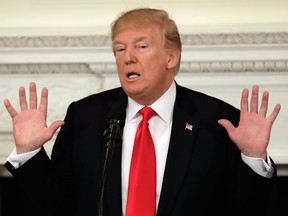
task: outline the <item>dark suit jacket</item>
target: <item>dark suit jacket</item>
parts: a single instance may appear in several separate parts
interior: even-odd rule
[[[276,174],[270,179],[259,176],[248,167],[241,159],[240,153],[235,145],[229,138],[224,128],[216,122],[219,118],[225,118],[237,125],[239,118],[239,110],[222,101],[209,96],[177,85],[177,92],[174,110],[172,131],[160,200],[156,216],[217,215],[236,215],[249,212],[258,215],[264,214],[269,203]],[[26,189],[30,197],[49,215],[62,215],[97,216],[97,211],[99,188],[99,182],[101,178],[106,149],[103,139],[103,132],[106,126],[107,116],[111,109],[127,107],[127,97],[121,87],[90,96],[70,104],[65,119],[65,125],[61,127],[54,146],[50,160],[43,149],[34,157],[18,169],[13,169],[10,164],[6,163],[7,167],[21,186]],[[108,177],[104,203],[104,216],[122,216],[121,191],[121,145],[116,147]],[[193,126],[192,131],[184,129],[187,122]]]

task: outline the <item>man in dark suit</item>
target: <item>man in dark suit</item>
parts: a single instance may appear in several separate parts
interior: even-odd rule
[[[270,115],[266,116],[268,108],[268,92],[264,92],[258,110],[258,85],[253,86],[249,107],[248,96],[248,89],[243,89],[240,110],[216,98],[179,86],[174,80],[179,69],[181,52],[181,43],[176,24],[170,19],[165,11],[145,8],[128,11],[122,14],[112,25],[112,46],[116,61],[121,87],[92,95],[70,104],[65,119],[53,122],[49,127],[46,123],[48,90],[43,87],[40,104],[38,108],[35,82],[30,84],[30,98],[28,106],[24,87],[20,87],[19,92],[21,112],[17,112],[6,99],[4,103],[13,120],[15,150],[9,157],[6,165],[21,187],[25,189],[35,204],[35,208],[39,207],[46,215],[71,215],[90,216],[99,214],[98,207],[101,181],[106,152],[106,147],[103,135],[111,111],[124,110],[125,123],[121,145],[116,145],[108,172],[103,204],[103,215],[117,216],[126,215],[126,203],[129,198],[128,193],[130,161],[132,156],[136,128],[142,117],[138,112],[144,106],[150,106],[157,113],[148,121],[155,147],[157,167],[155,210],[151,215],[163,216],[214,215],[242,215],[248,213],[256,215],[265,215],[271,201],[275,179],[277,175],[275,166],[267,151],[272,126],[280,110],[278,103]],[[43,146],[53,135],[59,127],[61,127],[53,148],[51,160],[47,155]],[[144,202],[138,212],[133,216],[141,216],[147,206]]]

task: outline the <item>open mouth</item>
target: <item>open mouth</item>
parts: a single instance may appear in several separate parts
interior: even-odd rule
[[[140,76],[141,75],[135,72],[129,72],[128,74],[128,78],[133,79],[131,78],[136,78]]]

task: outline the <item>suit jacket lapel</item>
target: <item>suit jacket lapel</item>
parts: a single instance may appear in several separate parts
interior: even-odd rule
[[[185,99],[183,95],[183,102],[180,98],[176,98],[174,110],[172,131],[171,132],[171,136],[167,158],[166,165],[162,187],[160,199],[158,207],[157,216],[165,216],[170,215],[171,211],[174,207],[173,204],[177,198],[177,194],[180,188],[189,165],[193,149],[195,136],[198,124],[198,120],[192,117],[190,113],[193,109],[190,103],[186,108],[178,106],[184,102],[185,107]],[[188,128],[186,128],[186,123],[188,123]],[[185,110],[190,107],[188,111]],[[177,97],[179,95],[177,92]],[[179,87],[176,89],[179,90]],[[191,129],[190,124],[192,127]]]

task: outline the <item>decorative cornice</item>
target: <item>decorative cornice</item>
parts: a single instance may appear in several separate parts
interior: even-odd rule
[[[81,64],[0,64],[0,70],[1,74],[55,74],[64,74],[66,73],[71,74],[94,74],[98,75],[105,74],[116,74],[117,69],[115,64],[110,63],[86,64]],[[225,61],[227,62],[182,62],[179,73],[189,73],[230,72],[288,72],[288,61],[229,61],[231,62]]]
[[[17,36],[0,36],[0,74],[34,74],[57,73],[80,73],[84,74],[91,73],[101,76],[103,74],[116,74],[117,69],[110,45],[110,37],[106,35],[45,35],[41,36],[33,35],[23,35]],[[201,72],[288,72],[288,31],[286,32],[273,32],[219,33],[206,33],[182,34],[181,36],[183,47],[180,73]]]
[[[49,47],[53,48],[58,47],[89,47],[110,46],[110,38],[105,35],[75,35],[77,36],[71,35],[52,35],[34,36],[24,35],[22,36],[0,36],[0,48],[26,48]]]
[[[59,47],[93,47],[110,46],[110,37],[106,35],[49,35],[37,36],[21,35],[19,36],[0,36],[0,48],[16,48]],[[237,33],[206,33],[182,34],[181,38],[183,46],[204,45],[255,45],[259,44],[263,45],[268,44],[288,44],[288,32],[260,32],[244,33],[241,32]]]
[[[261,44],[261,45],[284,44],[288,44],[288,32],[259,32],[247,33],[243,33],[239,32],[241,33],[215,33],[205,34],[203,33],[199,34],[195,34],[181,35],[181,38],[183,45],[256,45]]]
[[[73,73],[77,73],[85,74],[92,73],[94,72],[90,69],[88,64],[66,64],[62,63],[64,64],[0,64],[0,73],[3,74],[52,74],[58,74],[69,73],[69,74]]]
[[[185,73],[194,72],[192,73],[199,72],[276,72],[274,71],[281,72],[288,72],[288,61],[229,61],[231,62],[228,61],[224,62],[182,62],[181,65],[180,73],[187,72]]]

